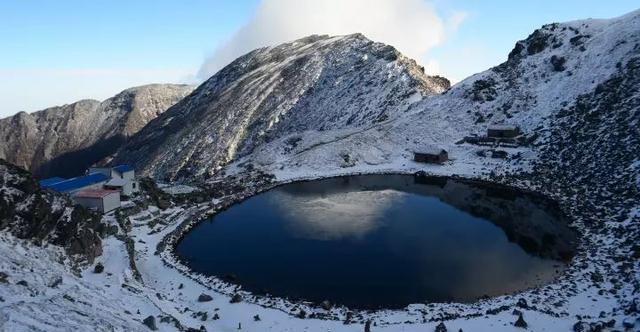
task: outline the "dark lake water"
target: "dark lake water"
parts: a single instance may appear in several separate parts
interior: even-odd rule
[[[194,271],[232,280],[251,292],[319,302],[326,300],[354,308],[400,308],[412,303],[456,301],[467,302],[486,296],[494,296],[526,289],[549,282],[561,273],[572,256],[575,236],[549,202],[511,189],[438,178],[419,178],[407,175],[366,175],[288,184],[251,198],[194,227],[176,247],[181,260]]]

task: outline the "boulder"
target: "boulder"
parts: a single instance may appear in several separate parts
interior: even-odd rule
[[[444,323],[442,322],[441,322],[436,326],[435,331],[436,332],[447,332],[447,329]]]
[[[566,58],[559,56],[553,55],[550,60],[551,63],[553,67],[554,71],[560,72],[565,70],[566,68],[565,64],[566,62]]]
[[[332,306],[331,302],[330,302],[327,300],[326,300],[321,303],[321,308],[328,311],[331,310]]]
[[[149,329],[154,331],[158,330],[158,329],[156,325],[155,318],[154,316],[150,315],[143,320],[143,324],[149,328]]]
[[[242,302],[243,299],[241,295],[239,294],[234,294],[232,298],[230,299],[230,303],[237,303]]]
[[[306,311],[302,309],[300,309],[300,310],[296,316],[296,317],[301,319],[305,319],[307,315]]]
[[[55,278],[48,284],[48,287],[52,288],[56,288],[60,285],[61,285],[63,281],[62,277],[59,276]]]
[[[521,313],[518,317],[518,318],[514,324],[515,327],[523,328],[526,329],[528,325],[524,319],[522,314]]]
[[[526,309],[529,307],[527,302],[526,299],[522,298],[520,298],[516,304],[519,308]]]
[[[213,300],[212,296],[202,293],[204,294],[200,294],[198,298],[198,302],[209,302]]]
[[[102,273],[104,270],[104,265],[101,263],[97,263],[94,268],[94,270],[93,272],[97,274]]]
[[[635,325],[635,321],[629,318],[625,318],[622,322],[623,327],[626,329],[632,329]]]

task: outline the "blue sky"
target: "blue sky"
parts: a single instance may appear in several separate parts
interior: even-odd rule
[[[247,48],[288,38],[288,33],[265,36],[255,32],[276,23],[268,20],[295,20],[297,12],[290,12],[286,0],[204,1],[152,1],[9,0],[0,2],[0,39],[2,43],[0,58],[0,118],[21,111],[32,111],[85,98],[104,99],[128,87],[155,82],[198,82],[196,75],[205,61],[233,42],[241,28],[254,25],[244,33],[251,35],[252,44],[240,45]],[[410,52],[429,68],[457,81],[473,73],[483,70],[504,60],[516,41],[525,37],[541,24],[591,17],[606,18],[620,15],[640,7],[636,1],[611,0],[517,1],[495,0],[476,1],[468,0],[434,0],[426,3],[425,14],[430,10],[441,19],[444,31],[438,37],[416,34],[415,45],[430,37],[435,45]],[[394,1],[392,6],[420,6],[421,0],[376,0],[382,10],[387,10],[390,1]],[[231,53],[234,57],[243,48],[236,45]],[[449,25],[452,17],[459,17],[454,27]],[[399,34],[411,36],[411,31],[399,30]],[[366,12],[362,17],[354,16],[353,20],[366,20]],[[320,0],[306,0],[309,6]],[[406,40],[397,42],[407,48]],[[239,44],[248,38],[235,40]],[[436,20],[424,24],[438,24]],[[296,5],[306,1],[297,0]]]

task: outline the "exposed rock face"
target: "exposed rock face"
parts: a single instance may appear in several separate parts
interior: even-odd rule
[[[74,206],[68,197],[49,191],[42,190],[35,179],[28,172],[5,161],[0,158],[0,230],[7,230],[19,238],[30,239],[37,244],[48,243],[63,247],[72,255],[79,255],[89,261],[102,254],[102,244],[99,234],[105,230],[100,221],[100,217],[79,206]]]
[[[486,178],[495,181],[523,186],[555,198],[580,234],[580,248],[574,258],[567,278],[553,285],[557,293],[577,301],[573,294],[589,291],[613,280],[618,308],[628,308],[633,298],[629,290],[637,288],[638,263],[632,256],[640,239],[640,160],[640,10],[617,18],[605,20],[584,20],[544,26],[528,38],[518,43],[505,63],[463,80],[443,94],[424,99],[413,106],[406,115],[356,131],[301,134],[265,144],[227,171],[241,170],[240,165],[249,163],[284,180],[306,176],[344,175],[344,152],[349,156],[348,173],[424,168],[428,172]],[[490,124],[511,124],[519,126],[524,133],[524,143],[517,148],[505,148],[509,154],[503,159],[483,157],[486,148],[470,144],[455,144],[466,136],[486,133]],[[411,162],[413,149],[434,145],[446,149],[455,161],[438,167],[418,165]]]
[[[192,91],[192,87],[185,85],[147,85],[126,90],[103,102],[92,100],[82,100],[72,104],[51,108],[30,114],[22,112],[11,117],[0,120],[0,157],[14,164],[30,170],[39,176],[71,176],[82,172],[88,166],[111,154],[132,135],[136,133],[149,122]]]
[[[513,312],[519,319],[523,309],[544,319],[524,321],[530,330],[567,326],[579,319],[572,328],[576,331],[599,330],[619,327],[608,318],[620,319],[623,314],[622,327],[630,329],[639,324],[635,321],[640,305],[637,299],[640,243],[640,10],[612,20],[586,20],[546,26],[518,43],[504,64],[462,81],[444,94],[427,98],[404,108],[407,99],[394,99],[397,95],[375,85],[404,90],[409,81],[421,86],[420,80],[393,74],[384,84],[375,80],[372,94],[366,84],[353,83],[353,89],[338,89],[330,94],[331,83],[305,85],[309,70],[291,70],[301,80],[281,80],[282,75],[269,82],[268,68],[280,68],[297,58],[282,57],[266,64],[250,58],[279,48],[262,49],[242,58],[214,77],[192,96],[173,108],[172,114],[152,123],[145,135],[135,139],[136,147],[129,146],[120,158],[139,162],[149,173],[177,175],[190,169],[197,175],[244,153],[247,155],[226,170],[231,177],[242,164],[276,175],[280,181],[302,176],[330,176],[342,171],[346,162],[349,172],[415,171],[417,168],[444,175],[482,177],[537,190],[560,200],[582,234],[579,254],[575,257],[567,274],[546,288],[524,292],[516,304],[516,296],[501,297],[477,305],[434,304],[434,309],[404,316],[411,322],[442,319],[442,312],[465,312],[471,322],[489,331],[496,322],[481,315],[473,318],[476,309],[494,302],[501,312],[517,306]],[[39,281],[30,277],[18,287],[0,286],[3,298],[8,300],[2,310],[12,316],[6,323],[15,329],[32,323],[35,317],[56,329],[96,330],[96,328],[134,330],[142,328],[139,315],[122,314],[122,307],[157,307],[173,312],[176,307],[188,307],[176,297],[176,303],[150,299],[151,288],[139,296],[79,279],[79,288],[71,289],[76,301],[68,294],[56,296],[45,293],[34,301],[24,301],[26,288],[33,288]],[[24,172],[3,164],[0,166],[0,226],[22,236],[59,241],[48,231],[55,222],[52,212],[39,215],[45,218],[29,216],[37,210],[36,197],[54,197],[37,190],[34,180],[19,180]],[[477,154],[482,148],[470,144],[454,144],[466,135],[485,132],[488,124],[512,123],[521,126],[530,144],[509,150],[508,158],[496,160]],[[31,267],[45,276],[50,271],[63,272],[57,263],[43,269],[33,262],[54,262],[32,252],[44,252],[38,248],[15,250],[13,247],[1,246],[0,262],[14,271]],[[441,166],[416,166],[409,161],[411,148],[435,144],[449,150],[453,162]],[[303,100],[312,100],[323,107],[313,108],[322,118],[314,121],[315,113],[300,112],[310,119],[304,124],[291,110],[300,110]],[[378,101],[378,93],[400,106],[387,108],[389,114],[371,122],[369,111],[385,109]],[[241,177],[233,186],[215,186],[215,190],[226,195],[258,183]],[[330,111],[326,105],[351,110],[350,105],[360,105],[350,126],[343,113]],[[389,68],[405,68],[379,55],[375,69],[387,75]],[[215,312],[207,327],[238,322]],[[318,43],[339,43],[337,39],[302,42],[301,51],[317,49]],[[0,271],[0,283],[27,278],[28,274],[22,273],[19,279]],[[314,72],[320,77],[338,72],[335,66]],[[310,92],[274,93],[280,89],[295,91],[294,82]],[[371,101],[370,105],[348,96],[355,93]],[[188,311],[177,318],[192,322],[194,316]],[[364,78],[368,70],[360,68],[354,77]],[[212,114],[222,114],[220,119],[206,124]],[[272,132],[273,128],[296,128],[287,132]],[[271,324],[270,315],[262,315],[263,324]],[[216,147],[234,148],[219,154]],[[591,322],[590,319],[606,319],[608,323]],[[148,153],[148,156],[132,156],[133,152]],[[314,97],[316,91],[324,91],[323,97]],[[323,324],[321,320],[309,320],[310,324]],[[84,227],[74,221],[71,229]],[[349,56],[334,56],[336,62]],[[228,151],[237,151],[228,159]],[[63,242],[66,247],[79,247]]]
[[[172,178],[210,173],[229,162],[252,152],[257,146],[288,134],[312,130],[323,131],[369,125],[397,117],[406,111],[410,105],[425,96],[441,93],[450,86],[445,78],[426,76],[422,68],[390,46],[372,42],[360,34],[339,37],[313,36],[275,47],[258,49],[238,59],[209,79],[192,94],[153,121],[132,139],[117,155],[116,160],[131,163],[148,174],[166,176]]]
[[[548,134],[540,127],[554,121],[553,114],[575,103],[581,95],[593,92],[600,84],[618,73],[626,63],[638,55],[640,38],[640,13],[636,11],[621,17],[607,20],[596,20],[592,19],[563,23],[548,24],[535,31],[527,38],[517,42],[507,61],[491,69],[472,76],[459,83],[444,95],[425,102],[425,107],[432,109],[436,108],[453,112],[472,112],[474,123],[497,123],[509,123],[518,124],[525,133],[536,132],[541,139]]]

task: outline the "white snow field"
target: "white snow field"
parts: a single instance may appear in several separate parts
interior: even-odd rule
[[[158,331],[171,331],[204,328],[208,331],[363,331],[367,319],[375,323],[370,331],[433,331],[443,321],[448,331],[516,331],[514,309],[522,312],[528,331],[590,331],[596,329],[637,331],[640,327],[638,308],[640,264],[632,249],[639,233],[640,135],[638,131],[640,116],[640,10],[609,20],[585,20],[545,26],[517,46],[505,64],[470,77],[442,94],[424,93],[395,100],[386,117],[375,112],[348,122],[349,115],[364,115],[355,107],[329,122],[310,114],[290,115],[296,107],[277,101],[264,115],[272,120],[256,123],[253,113],[238,117],[238,123],[228,124],[236,113],[230,112],[218,121],[190,124],[191,132],[172,129],[170,122],[179,120],[180,110],[200,110],[199,100],[206,100],[210,90],[234,88],[211,80],[197,90],[142,130],[140,139],[123,151],[147,151],[140,144],[169,132],[159,151],[133,162],[162,181],[186,173],[198,182],[170,185],[163,190],[173,194],[191,194],[207,186],[214,188],[240,181],[243,191],[194,204],[176,204],[163,211],[152,205],[130,217],[135,272],[123,237],[108,236],[103,242],[103,254],[96,260],[104,265],[103,273],[93,273],[94,265],[84,265],[76,272],[60,248],[51,245],[37,246],[4,233],[0,234],[0,272],[7,274],[0,286],[0,327],[6,331],[147,331],[142,320],[153,315]],[[439,175],[489,180],[540,192],[559,201],[582,236],[579,251],[564,275],[553,283],[539,288],[469,304],[441,303],[412,305],[403,310],[349,313],[346,308],[323,309],[307,303],[255,297],[217,279],[194,274],[176,260],[171,249],[176,239],[203,216],[279,183],[359,173],[413,173],[418,171]],[[458,144],[466,135],[483,134],[489,124],[517,124],[531,141],[513,148]],[[413,163],[413,150],[432,145],[448,150],[451,160],[441,166]],[[252,70],[244,79],[275,88],[266,73],[283,69],[270,61],[271,67]],[[258,115],[266,95],[248,86],[244,92],[257,99],[230,109],[238,111],[249,104]],[[376,71],[383,67],[408,80],[410,76],[398,68],[398,59],[376,64]],[[275,176],[275,183],[251,184],[251,175],[255,170]],[[367,96],[388,95],[401,98],[394,91],[367,91]],[[345,39],[331,38],[310,43],[318,47]],[[491,150],[507,151],[508,158],[491,158]],[[117,225],[114,213],[103,217],[106,223]],[[200,294],[212,295],[213,301],[197,302]],[[243,296],[241,303],[230,303],[235,293]],[[378,101],[358,104],[364,107],[378,105]],[[301,308],[307,313],[307,318],[297,318]],[[326,90],[323,98],[339,98]],[[308,318],[314,313],[330,319]],[[308,72],[315,74],[323,70],[317,68]],[[229,128],[222,136],[213,134]],[[305,124],[304,117],[316,120]],[[269,49],[257,51],[260,57]],[[281,59],[283,65],[294,59]],[[299,97],[302,91],[290,92]]]

